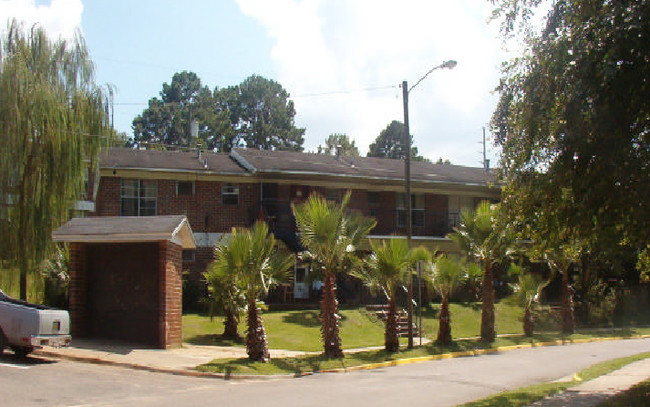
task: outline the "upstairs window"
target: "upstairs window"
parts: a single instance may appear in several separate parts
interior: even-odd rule
[[[125,216],[155,216],[157,211],[157,180],[122,179],[121,186],[121,206],[120,215]]]
[[[176,195],[179,196],[193,196],[195,189],[194,191],[195,186],[193,181],[177,181],[176,186]]]
[[[411,194],[411,227],[424,227],[425,223],[424,196],[419,194]],[[407,227],[408,211],[407,195],[403,193],[399,193],[396,197],[396,223],[398,227]]]
[[[239,184],[225,183],[222,186],[222,205],[238,205],[239,199]]]
[[[368,205],[373,206],[378,206],[380,203],[380,192],[376,191],[368,191],[367,194],[367,199]]]

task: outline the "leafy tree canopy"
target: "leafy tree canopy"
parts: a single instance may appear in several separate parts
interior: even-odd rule
[[[295,112],[293,101],[289,100],[289,94],[280,84],[272,80],[253,74],[237,86],[229,87],[215,92],[215,98],[223,110],[228,112],[231,125],[235,133],[229,144],[223,149],[228,149],[240,145],[257,149],[302,151],[303,147],[305,129],[296,127],[294,122]]]
[[[219,149],[223,143],[223,138],[228,136],[232,132],[230,128],[227,115],[216,106],[213,94],[208,87],[202,85],[197,75],[192,72],[184,71],[173,75],[171,84],[164,83],[159,98],[155,97],[149,100],[148,108],[140,115],[135,118],[132,125],[135,143],[159,144],[165,146],[190,147],[198,143],[209,149]],[[198,125],[198,140],[191,140],[191,131],[192,121]]]
[[[382,157],[387,158],[402,159],[406,156],[405,153],[406,146],[404,140],[405,127],[403,123],[398,121],[392,121],[379,135],[369,147],[368,157]],[[411,134],[411,159],[415,161],[428,161],[426,158],[418,155],[418,149],[413,144],[413,137]]]
[[[0,134],[3,144],[0,154],[0,257],[8,267],[17,267],[20,271],[20,298],[27,299],[27,272],[35,270],[52,252],[51,234],[53,230],[66,220],[74,203],[82,195],[84,170],[88,169],[87,159],[94,163],[100,146],[112,137],[113,133],[108,119],[112,101],[112,90],[99,87],[94,83],[94,65],[90,59],[82,36],[78,32],[71,41],[51,41],[43,29],[35,25],[26,31],[14,21],[9,24],[7,32],[0,40]]]
[[[650,157],[650,63],[650,3],[643,1],[572,0],[554,1],[543,30],[533,35],[526,22],[540,1],[493,0],[496,5],[495,15],[502,18],[504,32],[509,36],[522,28],[526,35],[527,53],[505,65],[499,90],[500,100],[492,120],[492,129],[502,150],[501,167],[507,184],[504,202],[514,221],[524,228],[531,218],[537,224],[530,230],[556,231],[560,242],[577,239],[588,243],[593,253],[597,252],[613,266],[626,256],[634,265],[634,257],[650,252]]]
[[[287,92],[277,82],[254,75],[238,85],[212,91],[207,86],[203,86],[198,76],[194,72],[183,71],[174,75],[170,84],[164,83],[159,96],[150,99],[148,108],[133,121],[134,143],[143,143],[158,144],[163,146],[192,147],[200,146],[210,150],[229,151],[234,147],[243,146],[251,148],[301,151],[304,140],[304,129],[298,128],[294,125],[295,108]],[[198,126],[198,139],[192,140],[191,135],[192,123]]]
[[[335,133],[328,136],[323,146],[318,145],[318,153],[332,155],[351,156],[358,157],[360,154],[354,140],[350,140],[346,134]]]

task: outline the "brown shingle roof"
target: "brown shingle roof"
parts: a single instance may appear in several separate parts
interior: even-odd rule
[[[184,248],[194,248],[196,243],[187,219],[184,215],[170,215],[168,216],[135,216],[80,218],[73,218],[54,232],[52,236],[54,241],[63,242],[80,242],[91,243],[114,242],[150,242],[170,240],[180,245]]]
[[[200,158],[196,152],[141,150],[125,148],[112,148],[103,152],[100,161],[102,168],[163,170],[244,175],[248,172],[232,160],[227,153],[219,153],[205,152],[200,154]]]
[[[267,173],[303,173],[324,174],[336,176],[352,176],[362,178],[369,178],[402,179],[404,175],[404,160],[369,157],[338,157],[322,154],[246,149],[236,149],[232,155],[236,159],[244,166],[256,172]],[[411,176],[414,181],[485,185],[496,182],[495,174],[484,169],[463,166],[411,161]]]
[[[123,148],[114,148],[105,151],[101,159],[101,168],[161,170],[242,175],[263,174],[303,174],[324,175],[339,177],[352,177],[360,179],[374,179],[401,180],[404,176],[404,160],[369,157],[338,157],[322,154],[282,151],[276,151],[249,149],[236,149],[229,153],[202,152],[200,159],[195,152],[160,151],[152,150],[138,150]],[[439,183],[475,185],[488,185],[496,182],[495,174],[480,168],[421,162],[411,162],[411,177],[413,181]]]

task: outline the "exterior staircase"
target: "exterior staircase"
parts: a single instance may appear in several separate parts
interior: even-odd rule
[[[366,310],[371,320],[377,321],[381,321],[385,323],[388,313],[388,305],[381,304],[379,305],[367,305]],[[397,312],[398,336],[401,337],[408,337],[408,315],[406,310],[402,309],[398,309]],[[414,317],[413,324],[413,330],[414,336],[418,336],[418,328]]]

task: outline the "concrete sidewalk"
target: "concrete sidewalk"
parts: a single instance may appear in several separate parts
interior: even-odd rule
[[[529,407],[595,407],[600,403],[616,394],[626,390],[638,383],[650,378],[650,358],[627,364],[620,369],[599,377],[595,379],[570,388],[562,392],[529,405]],[[650,405],[650,399],[647,404]]]
[[[34,351],[34,355],[101,364],[106,364],[152,371],[181,374],[196,374],[195,368],[199,365],[209,362],[214,359],[227,358],[243,358],[247,356],[245,347],[221,346],[201,346],[184,343],[182,348],[165,350],[145,348],[134,344],[94,340],[74,339],[70,347],[64,348],[45,348]],[[306,354],[306,352],[282,350],[270,350],[271,357],[280,358]]]
[[[202,373],[195,370],[197,366],[207,363],[215,359],[230,358],[247,358],[245,347],[225,346],[201,346],[184,343],[182,348],[165,350],[147,348],[137,345],[112,341],[73,339],[71,346],[57,349],[49,347],[34,351],[34,355],[100,364],[105,364],[152,371],[188,375],[206,375],[221,376],[216,374]],[[269,349],[271,358],[279,358],[296,356],[308,354],[320,354],[321,352],[312,352]],[[383,349],[383,346],[355,349],[344,349],[346,353],[363,351],[375,349]],[[424,339],[423,344],[429,343],[430,339]]]

